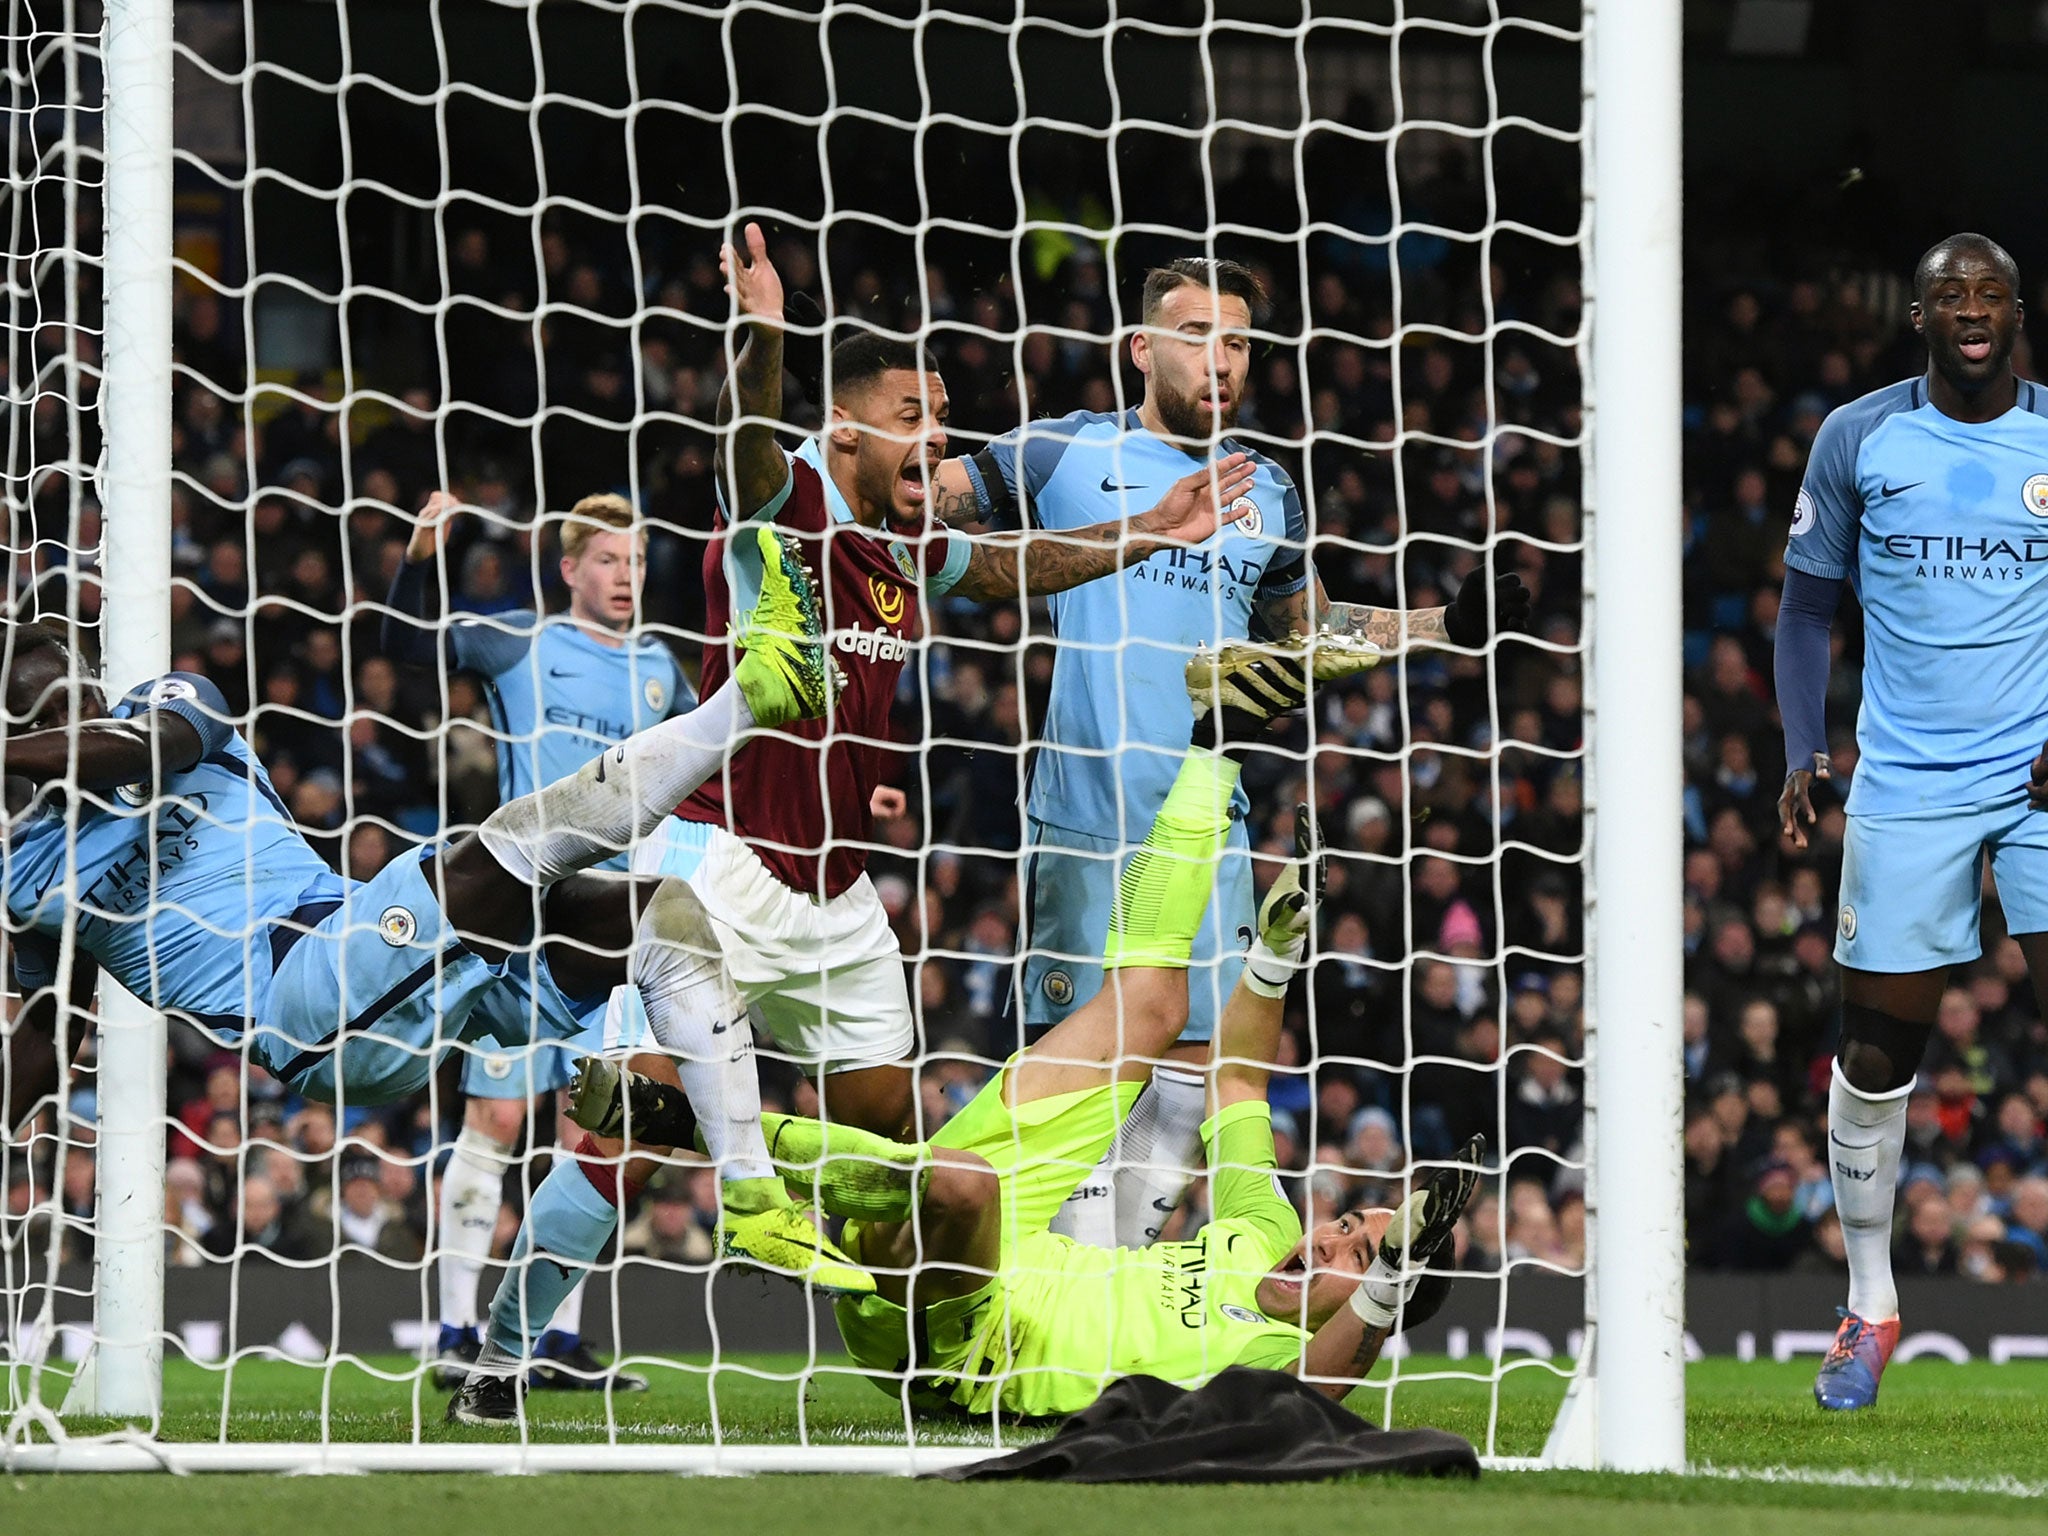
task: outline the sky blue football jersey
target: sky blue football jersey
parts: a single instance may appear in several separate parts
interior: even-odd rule
[[[1143,842],[1186,753],[1193,721],[1183,673],[1196,648],[1245,638],[1257,603],[1299,592],[1308,584],[1307,527],[1300,499],[1285,470],[1256,453],[1257,473],[1249,495],[1254,510],[1198,546],[1159,553],[1118,573],[1048,598],[1057,649],[1050,703],[1032,776],[1028,813],[1045,824],[1130,843]],[[1204,463],[1145,429],[1135,409],[1117,414],[1086,413],[1032,423],[997,440],[991,449],[1004,486],[988,487],[974,458],[966,461],[986,512],[1012,500],[1021,505],[1032,526],[1049,530],[1073,529],[1143,513],[1155,505],[1171,484]],[[1226,439],[1218,455],[1247,450]]]
[[[500,803],[508,802],[573,773],[609,747],[662,720],[694,708],[697,701],[670,648],[651,636],[635,636],[621,646],[605,646],[564,615],[542,617],[524,610],[487,620],[460,620],[450,631],[450,648],[455,664],[483,676],[495,726],[503,737],[498,746]]]
[[[1924,380],[1914,378],[1874,392],[1833,411],[1816,437],[1795,511],[1785,562],[1810,576],[1849,580],[1865,611],[1866,654],[1849,811],[1866,815],[1961,807],[2017,792],[2048,737],[2048,393],[2022,380],[2017,407],[1987,424],[1959,423],[1928,403]]]
[[[269,973],[267,924],[315,901],[340,899],[347,886],[306,843],[246,741],[227,724],[227,706],[213,683],[191,674],[172,674],[134,690],[113,712],[120,717],[165,708],[199,729],[204,757],[191,769],[167,777],[152,815],[141,790],[121,789],[104,795],[105,807],[81,797],[74,856],[60,798],[49,796],[9,827],[4,877],[16,973],[26,989],[52,984],[66,911],[76,902],[78,943],[124,988],[159,1007],[182,1010],[233,1035],[260,1009]]]

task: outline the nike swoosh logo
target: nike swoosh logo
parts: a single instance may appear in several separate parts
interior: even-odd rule
[[[1908,484],[1896,486],[1885,483],[1881,485],[1880,499],[1887,499],[1917,487],[1926,482],[1913,482]]]
[[[581,675],[575,671],[549,667],[548,676],[555,678],[573,678]]]
[[[1100,490],[1105,493],[1115,493],[1120,491],[1142,489],[1146,487],[1136,484],[1120,486],[1114,484],[1109,476],[1105,476],[1100,484]]]
[[[601,784],[606,781],[607,761],[613,755],[609,751],[600,754],[596,761],[596,782]],[[618,761],[623,764],[624,754],[623,749],[617,749]]]

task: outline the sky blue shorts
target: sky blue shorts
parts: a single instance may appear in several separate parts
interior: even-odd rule
[[[639,989],[625,983],[614,990],[604,1007],[588,1012],[580,1026],[565,1039],[538,1038],[532,1043],[495,1048],[489,1041],[465,1049],[461,1085],[465,1096],[502,1100],[523,1100],[567,1086],[579,1055],[627,1054],[640,1049],[654,1049]],[[642,877],[669,876],[688,880],[700,865],[711,827],[670,816],[632,854],[634,872]],[[531,987],[515,997],[509,995],[495,1006],[503,1013],[515,1005],[532,1008]],[[498,1040],[525,1041],[525,1034],[500,1031]],[[624,863],[607,863],[602,869],[625,868]]]
[[[1125,848],[1117,840],[1073,832],[1031,819],[1027,822],[1031,851],[1025,872],[1029,948],[1024,965],[1025,1023],[1034,1031],[1057,1023],[1100,991],[1104,948]],[[1190,1012],[1182,1043],[1207,1043],[1243,966],[1243,957],[1256,933],[1248,831],[1242,819],[1233,820],[1220,863],[1214,893],[1194,945],[1189,976]]]
[[[401,856],[338,902],[300,911],[298,923],[280,923],[256,941],[271,945],[272,976],[261,1022],[250,1031],[253,1056],[291,1089],[318,1100],[364,1106],[392,1102],[425,1088],[442,1053],[458,1044],[507,1032],[514,1041],[560,1038],[576,1032],[594,1005],[572,1002],[555,986],[541,957],[517,955],[505,966],[494,966],[463,945],[440,906],[424,865],[433,849]]]
[[[2048,813],[2031,810],[2022,792],[1967,807],[1895,814],[1848,816],[1835,959],[1845,967],[1876,973],[1910,973],[1974,961],[1982,952],[1980,929],[1983,870],[1987,856],[2011,934],[2048,931]]]

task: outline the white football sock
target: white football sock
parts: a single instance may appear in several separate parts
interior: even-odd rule
[[[640,990],[652,1033],[664,1052],[677,1059],[678,1078],[696,1116],[706,1152],[725,1182],[775,1177],[761,1127],[760,1094],[751,1027],[744,1006],[724,973],[715,933],[695,894],[680,880],[665,879],[642,915],[636,934],[630,977]]]
[[[1206,1078],[1184,1067],[1160,1065],[1119,1129],[1104,1160],[1086,1177],[1052,1219],[1052,1230],[1091,1246],[1142,1248],[1155,1241],[1193,1174],[1190,1166],[1198,1153],[1205,1106]]]
[[[720,771],[738,737],[754,725],[751,709],[730,680],[695,710],[639,732],[570,775],[497,809],[477,830],[485,846],[510,873],[543,887],[616,855],[656,828],[688,795]]]
[[[503,1186],[513,1149],[466,1125],[457,1137],[443,1175],[438,1202],[440,1249],[438,1261],[439,1318],[441,1325],[468,1329],[479,1326],[479,1281],[489,1255],[503,1198]]]
[[[1206,1078],[1200,1072],[1168,1065],[1156,1067],[1150,1082],[1121,1127],[1110,1155],[1113,1162],[1120,1154],[1124,1162],[1115,1168],[1115,1225],[1117,1246],[1139,1248],[1155,1242],[1189,1183],[1200,1148],[1200,1128],[1205,1117]]]
[[[1831,1177],[1850,1273],[1848,1309],[1871,1322],[1887,1321],[1898,1316],[1898,1300],[1891,1263],[1892,1230],[1911,1083],[1884,1095],[1868,1095],[1847,1084],[1838,1061],[1834,1064],[1829,1100],[1829,1158]]]

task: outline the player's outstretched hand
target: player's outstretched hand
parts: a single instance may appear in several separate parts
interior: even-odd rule
[[[1132,531],[1175,543],[1200,544],[1215,534],[1218,528],[1245,516],[1250,509],[1249,503],[1242,507],[1234,505],[1250,491],[1257,467],[1248,454],[1235,453],[1177,480],[1153,508],[1129,521]]]
[[[1489,586],[1480,576],[1468,577],[1444,613],[1445,637],[1460,648],[1476,649],[1484,646],[1492,633],[1526,630],[1532,614],[1532,595],[1518,573],[1510,572],[1500,576],[1492,583],[1493,613],[1490,623],[1487,603]]]
[[[784,312],[784,292],[780,278],[767,254],[765,237],[758,222],[749,222],[743,229],[744,253],[728,242],[720,247],[720,269],[726,280],[726,292],[734,298],[740,314],[780,322]]]
[[[1811,789],[1815,780],[1831,780],[1830,758],[1824,753],[1814,753],[1812,769],[1796,769],[1789,773],[1778,802],[1782,836],[1796,849],[1803,850],[1809,845],[1805,828],[1816,823],[1817,813],[1811,800]],[[2036,760],[2029,789],[2030,800],[2038,807],[2048,808],[2048,784],[2043,784],[2044,760],[2048,760],[2048,749],[2044,749],[2043,757]],[[2034,785],[2042,785],[2041,796],[2037,798]]]
[[[419,513],[405,553],[405,560],[411,564],[419,564],[436,557],[444,550],[455,519],[464,506],[457,497],[445,490],[436,490],[427,497]]]

